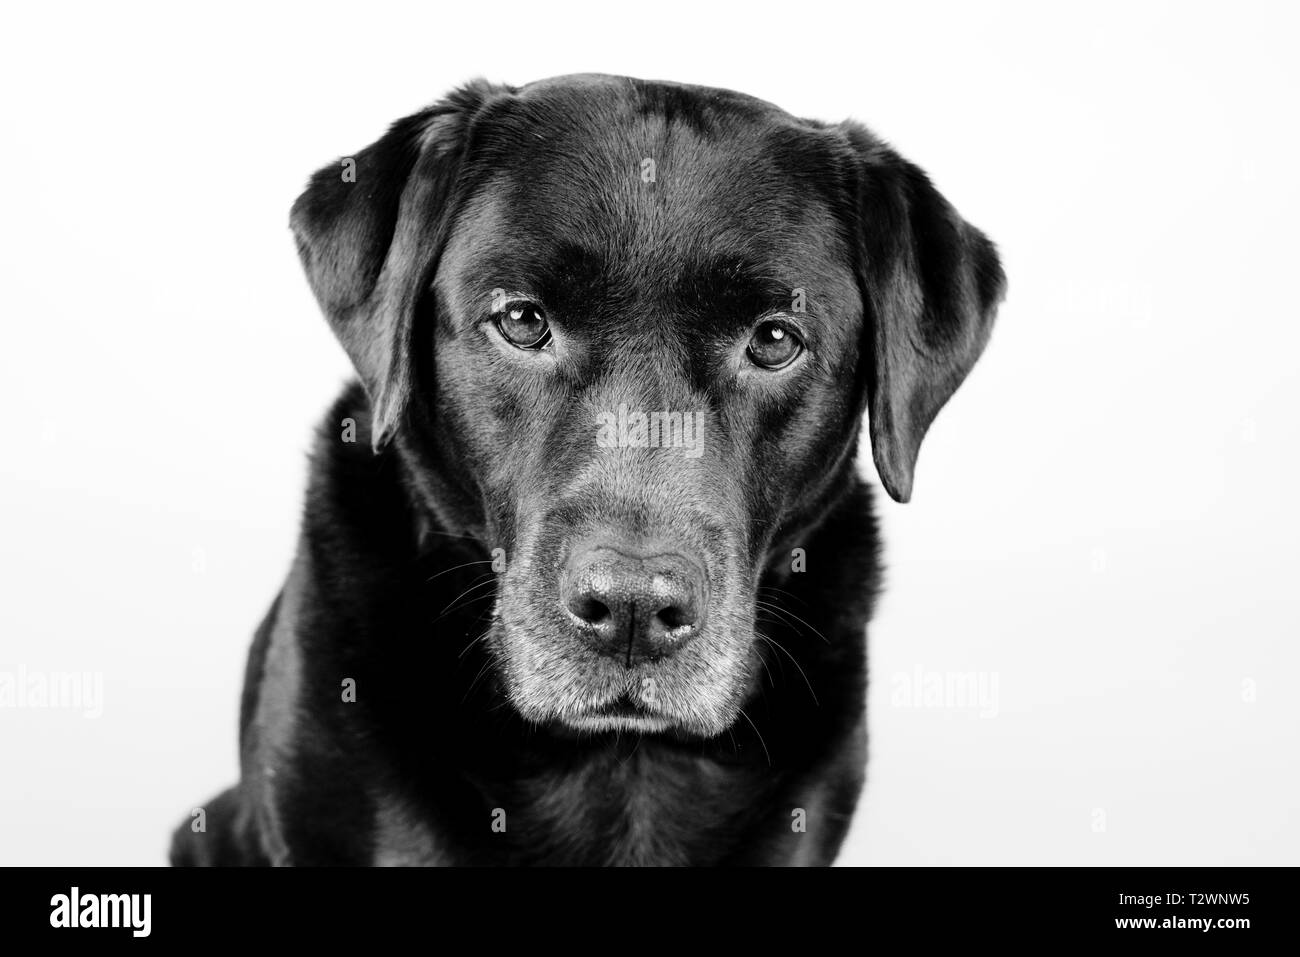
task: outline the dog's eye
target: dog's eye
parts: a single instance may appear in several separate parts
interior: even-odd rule
[[[504,338],[512,344],[523,349],[542,349],[550,342],[551,334],[547,320],[539,307],[530,303],[511,303],[505,307],[497,317],[496,324]]]
[[[794,362],[804,350],[804,343],[793,330],[778,321],[769,320],[760,324],[751,338],[747,352],[750,360],[760,367],[771,370],[782,369]]]

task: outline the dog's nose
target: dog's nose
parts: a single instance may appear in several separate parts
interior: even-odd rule
[[[676,652],[697,635],[702,626],[707,602],[707,590],[704,577],[698,565],[679,553],[667,553],[639,556],[605,545],[579,550],[570,560],[561,581],[561,600],[588,640],[603,655],[624,657],[628,665],[663,658]]]

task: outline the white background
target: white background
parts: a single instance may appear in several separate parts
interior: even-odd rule
[[[97,721],[68,710],[0,709],[0,864],[161,864],[172,826],[236,777],[237,694],[250,635],[280,584],[294,545],[310,430],[350,371],[307,291],[287,228],[287,210],[311,171],[376,139],[388,124],[476,75],[510,83],[591,70],[731,87],[821,119],[859,118],[928,170],[959,211],[999,242],[1011,288],[988,352],[925,442],[911,505],[882,502],[889,584],[871,633],[870,781],[842,862],[866,864],[1300,864],[1297,435],[1300,345],[1295,286],[1298,147],[1295,13],[1286,5],[1025,5],[599,3],[585,8],[501,1],[477,4],[214,5],[209,12],[99,4],[9,12],[0,45],[3,295],[0,670],[102,671],[105,713]],[[997,678],[996,709],[899,706],[917,672]]]

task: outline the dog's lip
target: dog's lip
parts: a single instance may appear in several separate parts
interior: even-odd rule
[[[588,731],[635,731],[647,733],[666,731],[676,724],[668,714],[654,710],[628,693],[623,694],[561,719],[564,724],[577,730]]]
[[[642,702],[635,699],[628,693],[623,693],[615,698],[585,712],[582,716],[597,717],[656,717],[656,713]]]

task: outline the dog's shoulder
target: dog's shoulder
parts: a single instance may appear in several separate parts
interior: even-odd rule
[[[346,386],[317,425],[309,456],[309,472],[304,503],[302,548],[308,548],[319,565],[363,560],[373,562],[378,556],[405,557],[411,543],[414,520],[410,497],[403,487],[402,471],[396,452],[390,447],[376,449],[372,442],[372,405],[360,383],[353,381]]]
[[[354,380],[346,384],[316,425],[310,452],[311,481],[308,490],[324,484],[335,484],[351,476],[363,476],[373,471],[377,459],[382,458],[382,453],[376,453],[373,447],[371,403],[364,389],[358,381]]]

